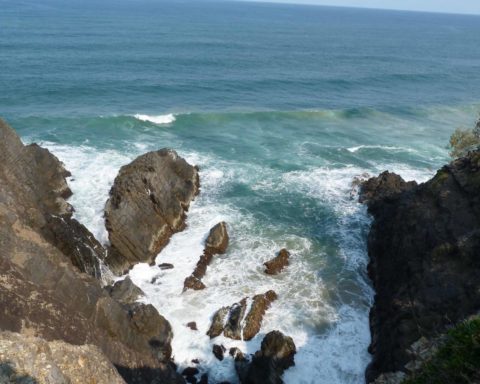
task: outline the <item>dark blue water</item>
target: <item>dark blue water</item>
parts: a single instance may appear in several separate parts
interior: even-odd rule
[[[76,215],[102,242],[107,242],[102,213],[111,183],[120,167],[145,151],[171,146],[201,169],[202,192],[190,210],[187,231],[175,236],[157,261],[174,263],[174,270],[160,272],[158,268],[140,264],[130,274],[146,293],[149,300],[171,321],[175,334],[173,346],[176,363],[185,368],[197,357],[214,382],[236,381],[232,360],[217,361],[211,353],[212,343],[237,346],[247,352],[255,351],[265,333],[276,328],[292,336],[298,348],[297,364],[284,375],[286,384],[361,383],[369,355],[368,312],[373,296],[365,271],[368,260],[365,243],[370,218],[356,201],[351,182],[356,175],[375,174],[389,168],[409,179],[425,180],[448,159],[447,138],[457,126],[471,127],[480,109],[480,17],[238,2],[91,1],[0,1],[0,114],[19,131],[25,141],[38,141],[54,152],[72,172],[71,184]],[[266,316],[260,335],[249,343],[206,337],[211,315],[220,307],[273,288],[280,296]],[[204,281],[209,289],[181,294],[184,278],[193,270],[209,228],[222,219],[228,222],[232,240],[229,252],[213,261]],[[274,278],[263,275],[262,263],[284,246],[292,251],[292,262],[286,272]],[[183,325],[196,320],[201,332],[194,333]]]

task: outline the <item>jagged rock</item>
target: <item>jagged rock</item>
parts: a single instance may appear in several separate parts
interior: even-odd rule
[[[277,299],[276,293],[271,290],[264,294],[254,296],[250,309],[246,315],[248,298],[245,298],[229,307],[223,307],[214,314],[211,325],[207,334],[212,338],[216,337],[224,333],[224,336],[236,340],[250,340],[259,332],[264,315],[266,311],[270,306],[273,301]]]
[[[246,317],[244,322],[243,333],[243,339],[247,341],[252,339],[260,330],[263,318],[267,309],[270,307],[271,303],[277,299],[277,294],[271,290],[264,294],[254,296],[252,304],[249,312]]]
[[[196,322],[190,322],[185,325],[192,330],[196,331],[198,330]]]
[[[296,353],[296,348],[292,338],[284,335],[278,331],[272,331],[266,335],[261,344],[261,350],[256,352],[252,359],[251,364],[246,360],[239,359],[235,361],[235,368],[242,384],[279,384],[283,383],[282,376],[285,370],[294,365],[294,356]]]
[[[46,239],[62,252],[64,255],[70,259],[73,265],[77,267],[80,271],[88,274],[98,279],[102,277],[100,265],[100,261],[105,260],[106,252],[103,247],[88,230],[88,229],[73,218],[49,215],[46,217],[47,225],[42,229]]]
[[[61,340],[74,345],[92,344],[98,347],[115,366],[128,382],[133,376],[137,383],[149,383],[148,378],[155,377],[164,379],[164,383],[177,383],[179,377],[169,364],[171,351],[170,342],[172,335],[170,325],[153,307],[140,304],[124,306],[111,298],[98,280],[82,272],[71,263],[72,258],[64,254],[66,248],[59,249],[45,234],[45,228],[48,224],[47,217],[52,216],[68,218],[71,210],[62,196],[68,196],[65,178],[66,172],[57,159],[37,146],[24,146],[11,128],[0,121],[0,304],[0,329],[15,332],[27,332],[48,341]]]
[[[138,287],[133,283],[128,275],[124,280],[118,281],[112,286],[106,288],[109,293],[111,297],[117,301],[123,304],[131,304],[136,302],[140,297],[144,296],[144,292]]]
[[[223,361],[224,357],[224,352],[225,354],[226,348],[222,345],[215,345],[217,344],[213,345],[212,351],[214,355],[219,361]]]
[[[48,342],[43,339],[11,332],[0,332],[0,383],[71,384],[98,383],[126,384],[112,364],[98,348],[92,345],[75,346],[61,341]]]
[[[275,275],[281,272],[285,267],[289,265],[289,260],[290,254],[285,248],[280,250],[277,256],[271,260],[265,263],[264,264],[266,268],[265,271],[266,274]]]
[[[142,155],[126,166],[122,167],[114,182],[105,210],[106,225],[111,245],[111,250],[108,255],[106,261],[113,271],[120,273],[124,272],[139,262],[152,263],[157,255],[167,243],[173,233],[180,231],[184,228],[186,213],[191,202],[199,190],[199,177],[197,168],[190,165],[173,150],[163,149]]]
[[[221,254],[225,253],[229,242],[229,238],[225,222],[220,222],[211,229],[205,244],[205,248],[203,254],[198,261],[195,269],[191,275],[184,280],[184,291],[188,289],[199,290],[205,289],[206,287],[201,280],[206,273],[207,267],[211,262],[215,254]]]
[[[212,321],[212,323],[207,333],[207,335],[211,337],[209,338],[214,338],[221,335],[223,333],[225,322],[225,320],[230,311],[230,307],[221,307],[214,315]]]
[[[245,360],[245,357],[243,353],[240,349],[236,347],[232,347],[229,351],[230,356],[234,358],[235,361],[238,361]]]
[[[418,184],[414,181],[406,182],[397,174],[385,171],[377,177],[373,177],[362,183],[360,189],[359,201],[362,203],[367,203],[371,208],[376,201],[385,201],[386,199],[393,198],[397,195],[413,188]]]
[[[443,332],[447,326],[457,322],[476,312],[480,306],[480,233],[480,151],[475,151],[443,168],[428,182],[418,185],[403,182],[399,177],[384,173],[377,179],[369,180],[364,187],[364,198],[374,219],[368,238],[368,249],[370,260],[368,271],[376,291],[375,302],[370,314],[370,324],[372,339],[369,350],[374,356],[366,372],[367,382],[372,382],[382,373],[405,371],[405,365],[410,359],[408,348],[422,336],[429,338]]]

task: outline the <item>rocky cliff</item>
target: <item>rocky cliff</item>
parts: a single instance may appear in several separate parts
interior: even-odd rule
[[[88,230],[71,217],[73,208],[64,200],[72,194],[65,180],[68,173],[58,159],[46,150],[36,145],[24,146],[16,133],[0,119],[0,330],[39,337],[49,343],[54,340],[60,340],[72,345],[94,345],[117,369],[127,382],[144,383],[160,382],[165,383],[183,383],[183,379],[175,372],[170,361],[172,331],[169,323],[150,305],[135,303],[122,303],[112,298],[99,281],[99,261],[105,258],[105,251]],[[72,348],[72,354],[81,350]]]
[[[440,169],[432,179],[423,184],[407,183],[398,176],[387,172],[369,180],[362,186],[360,199],[368,205],[368,210],[374,219],[368,239],[368,249],[370,260],[368,272],[376,291],[375,302],[370,314],[370,325],[372,336],[370,350],[374,358],[366,371],[367,382],[371,382],[381,374],[389,372],[406,371],[405,365],[410,359],[408,349],[421,338],[431,339],[444,332],[450,326],[477,312],[480,308],[480,216],[480,152],[476,150]]]

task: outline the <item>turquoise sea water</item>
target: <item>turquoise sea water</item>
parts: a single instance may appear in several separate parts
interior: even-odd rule
[[[107,243],[102,214],[109,188],[120,167],[143,152],[169,146],[201,168],[202,193],[190,209],[187,231],[175,236],[157,261],[174,263],[175,270],[166,271],[140,264],[130,274],[146,293],[147,297],[172,324],[175,332],[173,346],[176,363],[185,368],[197,357],[213,382],[236,381],[231,359],[218,362],[211,353],[212,343],[205,334],[213,311],[247,296],[274,289],[280,296],[267,315],[260,335],[249,344],[223,339],[213,341],[255,352],[265,332],[278,328],[294,338],[298,348],[296,366],[285,373],[285,383],[363,383],[363,371],[368,361],[368,312],[373,296],[366,274],[366,236],[369,220],[363,207],[356,203],[351,179],[366,172],[372,175],[387,169],[422,182],[449,158],[446,144],[453,128],[472,125],[480,108],[480,17],[233,2],[91,1],[0,1],[0,114],[29,142],[38,141],[53,151],[74,175],[70,178],[76,215],[102,241]],[[210,227],[222,219],[228,222],[232,240],[228,253],[215,259],[206,274],[206,291],[181,293],[183,284],[201,254],[204,239]],[[283,246],[292,250],[292,263],[286,272],[276,277],[265,276],[261,265]],[[190,331],[183,324],[196,320],[201,332]]]

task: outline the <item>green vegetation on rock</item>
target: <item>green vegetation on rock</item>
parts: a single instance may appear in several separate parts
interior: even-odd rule
[[[476,123],[475,127],[472,129],[465,129],[457,128],[451,136],[450,139],[450,145],[451,149],[450,156],[453,158],[457,158],[466,155],[468,151],[480,147],[480,117]]]
[[[480,382],[480,317],[476,317],[460,324],[448,332],[446,342],[430,360],[424,364],[420,370],[411,378],[404,380],[402,384],[471,384]]]

